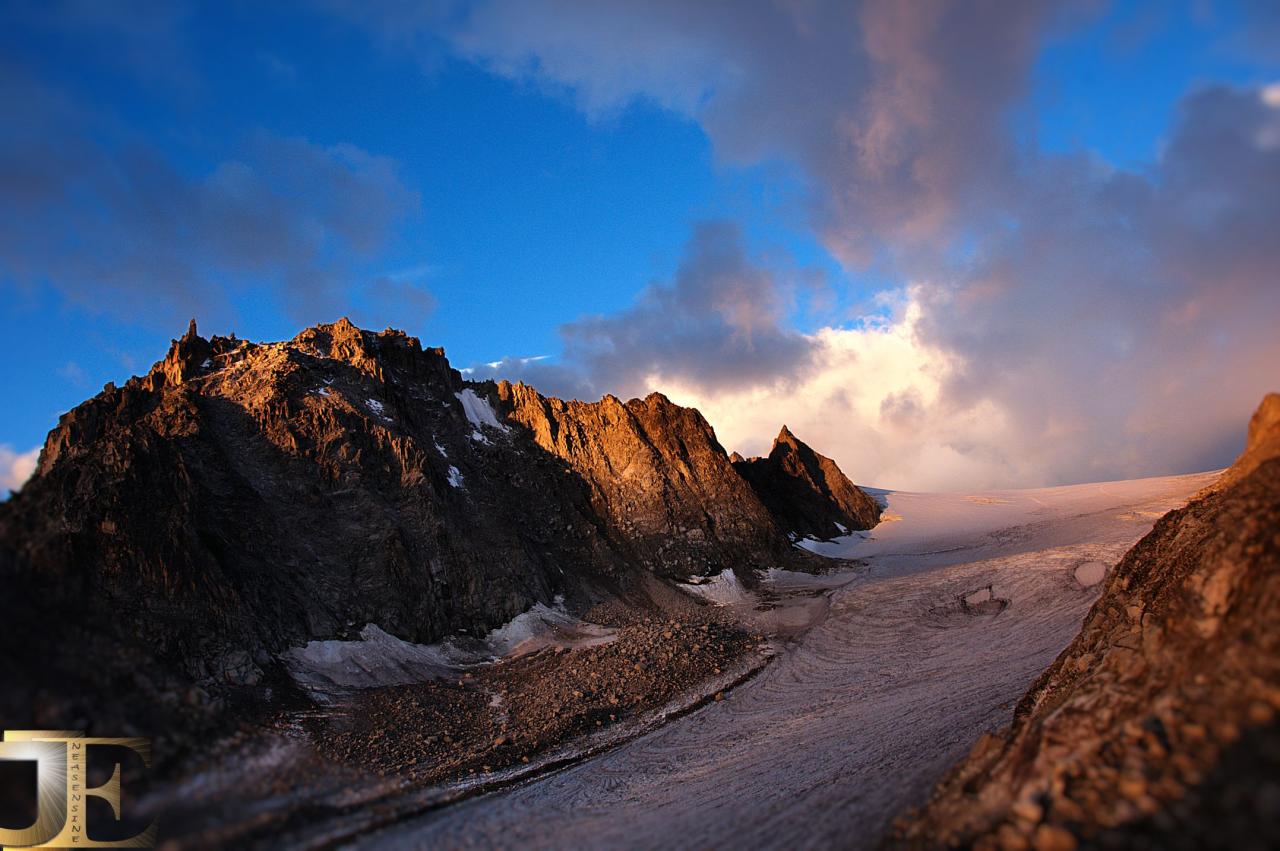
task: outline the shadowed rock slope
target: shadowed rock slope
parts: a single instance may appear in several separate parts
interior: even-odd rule
[[[1246,451],[1219,484],[1164,518],[1118,564],[1075,640],[1022,698],[1010,730],[979,740],[969,757],[947,776],[924,811],[901,820],[891,844],[918,847],[1039,848],[1266,848],[1280,846],[1280,561],[1280,417],[1275,416],[1280,398],[1272,393],[1254,418]]]
[[[848,480],[834,461],[816,452],[797,438],[784,424],[767,457],[747,459],[735,455],[734,466],[785,530],[800,535],[828,539],[844,533],[839,529],[869,529],[879,521],[880,508],[874,500]]]
[[[6,675],[0,710],[5,727],[95,727],[121,736],[147,724],[217,715],[227,700],[268,698],[267,685],[286,683],[276,654],[314,639],[354,638],[367,622],[410,642],[430,642],[458,632],[479,634],[563,593],[571,606],[628,588],[647,571],[677,578],[738,567],[789,565],[801,559],[731,464],[702,415],[655,395],[631,402],[565,403],[523,387],[466,382],[442,354],[397,331],[364,332],[346,320],[305,330],[288,342],[261,344],[189,331],[149,373],[103,391],[64,416],[48,438],[33,480],[0,508],[1,657]]]

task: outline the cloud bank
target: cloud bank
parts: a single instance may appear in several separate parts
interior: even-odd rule
[[[434,18],[398,21],[401,35],[419,26],[491,72],[567,93],[588,116],[603,115],[643,98],[699,122],[725,164],[782,159],[801,167],[809,186],[808,226],[851,273],[873,266],[903,281],[893,319],[800,334],[789,329],[784,307],[797,282],[747,256],[724,222],[695,231],[674,280],[649,287],[626,312],[568,323],[559,365],[512,371],[573,393],[662,389],[703,408],[728,445],[756,451],[781,420],[832,454],[862,482],[914,488],[1038,485],[1205,469],[1227,463],[1239,447],[1251,408],[1280,378],[1280,99],[1274,87],[1203,86],[1185,95],[1157,159],[1140,170],[1121,170],[1086,151],[1046,154],[1018,122],[1045,41],[1088,14],[1055,2],[839,2],[575,3],[534,0],[452,6]]]

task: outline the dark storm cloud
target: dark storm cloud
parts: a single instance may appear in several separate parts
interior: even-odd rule
[[[608,113],[636,99],[648,99],[701,122],[722,160],[750,163],[778,155],[800,164],[811,178],[813,223],[834,253],[859,266],[885,251],[919,250],[935,242],[962,217],[969,227],[989,211],[977,196],[1001,185],[1014,162],[1007,110],[1022,94],[1044,30],[1063,17],[1060,2],[901,2],[889,0],[742,3],[735,0],[573,3],[568,0],[533,0],[516,4],[480,2],[440,26],[458,51],[500,74],[568,89],[588,114]]]

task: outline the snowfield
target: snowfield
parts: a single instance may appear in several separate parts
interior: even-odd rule
[[[455,394],[462,405],[465,415],[471,424],[478,427],[489,427],[504,432],[508,431],[508,427],[500,423],[487,399],[477,396],[473,390],[469,388]],[[483,439],[482,436],[476,439]]]
[[[771,570],[759,592],[746,592],[731,572],[687,590],[747,614],[758,607],[775,619],[787,598],[820,602],[800,610],[805,628],[779,644],[777,659],[754,679],[700,710],[576,766],[400,823],[356,842],[354,847],[504,847],[519,848],[576,847],[874,847],[897,813],[923,801],[942,772],[966,753],[979,734],[1009,722],[1014,702],[1075,635],[1108,570],[1165,512],[1180,505],[1217,476],[1204,474],[1033,490],[951,494],[876,492],[886,507],[884,521],[872,531],[827,542],[805,541],[806,548],[831,556],[863,559],[870,567],[819,577]]]

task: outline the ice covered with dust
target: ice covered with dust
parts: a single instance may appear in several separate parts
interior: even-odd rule
[[[429,645],[410,643],[389,634],[374,624],[365,625],[358,640],[335,640],[313,641],[302,647],[291,648],[280,655],[293,679],[304,687],[318,692],[389,686],[451,677],[464,668],[525,654],[549,647],[585,647],[611,642],[616,635],[611,629],[579,620],[566,610],[563,596],[556,596],[551,606],[540,603],[479,639],[460,637]]]
[[[733,570],[727,569],[718,574],[700,582],[680,583],[679,587],[684,591],[720,606],[726,606],[753,600],[751,592],[742,585]]]
[[[494,411],[487,400],[476,395],[472,389],[468,388],[455,394],[462,405],[467,419],[475,426],[486,426],[502,431],[507,431],[507,427],[499,422]]]
[[[587,647],[611,642],[615,635],[612,629],[578,620],[565,609],[563,596],[557,596],[550,607],[539,603],[503,626],[490,632],[483,641],[492,659],[524,655],[548,647]]]
[[[466,659],[449,645],[421,645],[409,643],[387,633],[374,624],[367,624],[360,634],[360,641],[333,640],[313,641],[302,647],[292,648],[281,654],[281,658],[292,677],[302,686],[322,691],[334,688],[366,688],[418,682],[446,676]]]

